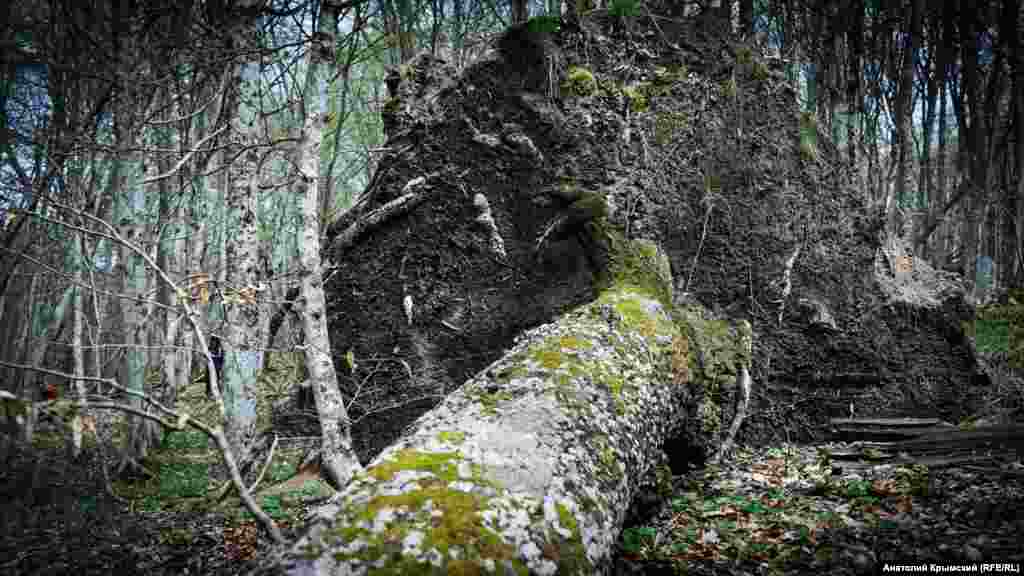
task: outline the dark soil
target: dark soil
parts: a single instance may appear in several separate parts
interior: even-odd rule
[[[105,493],[97,453],[88,451],[75,461],[70,461],[63,448],[39,449],[30,447],[5,435],[0,435],[0,497],[4,503],[0,510],[0,574],[94,575],[129,574],[232,574],[235,563],[223,534],[223,518],[159,513],[132,512],[143,503],[120,503]]]

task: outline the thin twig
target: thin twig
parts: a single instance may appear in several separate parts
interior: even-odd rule
[[[714,206],[714,202],[708,202],[708,207],[706,211],[701,238],[697,251],[694,256],[690,272],[684,287],[684,293],[688,292],[699,257],[701,253],[706,238],[709,219]]]
[[[278,444],[278,437],[276,433],[274,436],[274,440],[270,448],[269,453],[260,473],[254,483],[249,489],[250,492],[254,492],[266,473],[272,460],[276,448]]]

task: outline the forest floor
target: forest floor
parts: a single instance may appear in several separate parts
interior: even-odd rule
[[[1019,440],[964,463],[932,467],[915,466],[893,455],[852,444],[737,449],[727,462],[677,478],[676,489],[663,510],[644,524],[627,528],[621,536],[612,574],[879,574],[886,565],[1013,563],[1019,567],[1024,560],[1024,518],[1017,515],[1024,506],[1024,471]],[[39,443],[30,447],[0,435],[0,499],[0,574],[128,574],[241,574],[271,545],[252,519],[231,500],[217,508],[205,494],[213,492],[216,484],[189,472],[205,468],[196,464],[215,456],[195,439],[184,435],[166,443],[148,462],[156,477],[114,484],[123,502],[105,495],[97,452],[90,451],[76,461],[69,460],[62,445]],[[279,488],[262,493],[260,501],[290,539],[298,535],[304,514],[324,497],[312,482],[300,487],[293,478],[286,493]],[[270,468],[267,484],[278,484],[296,470],[284,464]]]
[[[1024,463],[1024,425],[1020,406],[1013,404],[1023,388],[1018,377],[1009,375],[989,392],[1005,406],[1001,418],[963,422],[960,429],[997,431],[995,443],[971,441],[966,459],[962,444],[952,451],[958,458],[924,460],[868,442],[738,448],[721,465],[701,467],[675,479],[674,489],[661,509],[627,527],[620,536],[611,574],[717,574],[756,575],[881,573],[887,565],[1010,563],[1019,571],[1024,559]],[[64,431],[57,425],[40,423],[32,446],[0,433],[0,575],[236,575],[254,567],[272,544],[236,496],[217,499],[223,473],[219,454],[198,431],[172,431],[145,459],[146,476],[113,480],[114,499],[104,488],[102,460],[94,440],[77,460],[69,457]],[[271,461],[254,466],[246,481],[260,480],[255,497],[289,540],[297,539],[311,511],[334,492],[313,470],[298,469],[309,446],[298,438],[281,438]],[[180,393],[179,408],[209,422],[216,412],[199,381]],[[124,427],[109,412],[97,417],[111,475]],[[282,382],[295,376],[274,361],[278,374],[263,386],[262,407],[288,395]],[[261,412],[260,429],[283,431],[270,414]],[[927,442],[928,456],[935,456],[934,446]]]

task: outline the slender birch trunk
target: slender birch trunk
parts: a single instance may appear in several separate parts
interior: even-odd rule
[[[340,488],[346,486],[354,474],[362,469],[353,448],[347,414],[339,391],[337,377],[331,357],[326,318],[326,302],[323,289],[320,250],[320,227],[318,182],[323,179],[320,152],[323,130],[328,118],[327,85],[326,79],[341,7],[338,1],[324,0],[315,44],[309,48],[307,74],[303,95],[306,111],[298,152],[298,162],[303,193],[302,198],[303,226],[300,248],[301,291],[299,305],[304,335],[306,364],[322,429],[322,468],[330,481]]]

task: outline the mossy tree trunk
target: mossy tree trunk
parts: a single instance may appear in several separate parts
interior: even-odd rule
[[[702,381],[692,379],[701,363],[691,356],[688,333],[674,318],[667,258],[650,242],[626,243],[620,238],[609,241],[612,251],[606,287],[594,301],[521,335],[505,356],[484,369],[417,422],[414,430],[381,454],[340,496],[319,511],[311,531],[289,550],[269,559],[260,574],[355,574],[372,567],[387,573],[503,573],[584,575],[605,574],[630,503],[645,481],[668,491],[665,443],[683,428],[688,407]]]

